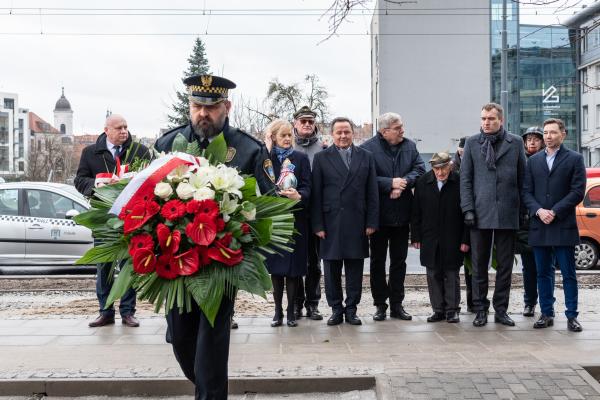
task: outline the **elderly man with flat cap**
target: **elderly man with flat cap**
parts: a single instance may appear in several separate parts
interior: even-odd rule
[[[430,300],[433,310],[433,314],[427,318],[427,322],[436,322],[445,320],[450,323],[459,323],[460,284],[459,271],[463,261],[464,253],[469,252],[469,237],[468,228],[464,225],[462,210],[460,204],[460,176],[453,168],[450,155],[446,152],[440,152],[434,154],[429,162],[432,169],[417,180],[415,187],[411,223],[411,238],[413,247],[420,250],[420,260],[422,265],[426,267]]]
[[[296,299],[295,310],[296,318],[301,318],[303,306],[306,308],[306,317],[313,320],[322,320],[323,318],[318,308],[318,306],[321,296],[321,272],[319,254],[319,238],[313,234],[309,234],[308,241],[307,273],[305,278],[299,277],[299,286]],[[293,126],[293,131],[295,139],[295,150],[304,153],[308,156],[311,168],[315,154],[321,151],[325,147],[319,136],[316,121],[317,113],[307,106],[303,106],[293,114],[294,120]],[[309,219],[309,224],[308,231],[312,232]]]
[[[211,75],[199,75],[190,77],[184,80],[189,95],[190,123],[171,130],[158,139],[154,146],[157,151],[170,151],[175,137],[180,133],[190,142],[197,141],[201,148],[206,148],[217,135],[223,133],[228,149],[227,156],[225,164],[238,168],[241,173],[253,175],[256,179],[261,193],[267,193],[275,188],[269,173],[270,161],[264,145],[259,141],[241,130],[229,126],[228,114],[231,108],[231,103],[228,99],[228,90],[237,87],[231,80]],[[230,322],[232,317],[234,300],[224,296],[212,327],[197,305],[193,303],[193,311],[189,313],[174,308],[167,316],[168,330],[166,339],[172,343],[175,355],[186,377],[195,384],[195,398],[203,400],[218,400],[227,398],[228,390],[228,380],[227,371],[230,337]]]

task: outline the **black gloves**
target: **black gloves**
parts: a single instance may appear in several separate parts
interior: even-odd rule
[[[476,219],[475,214],[473,211],[468,211],[464,213],[464,224],[468,227],[475,227],[476,223]]]

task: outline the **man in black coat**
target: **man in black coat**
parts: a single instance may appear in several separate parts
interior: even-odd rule
[[[311,209],[312,228],[320,240],[320,255],[324,263],[325,287],[327,301],[332,310],[332,315],[326,324],[335,325],[342,323],[345,316],[347,323],[357,325],[362,323],[356,314],[362,291],[362,282],[364,258],[368,257],[368,237],[378,228],[379,204],[375,163],[371,152],[352,145],[353,125],[349,119],[339,117],[332,121],[331,128],[334,145],[316,154],[313,163],[313,175]],[[345,268],[346,299],[344,308],[341,280],[342,268]]]
[[[228,125],[228,114],[231,108],[231,103],[228,99],[228,90],[237,87],[232,81],[218,76],[204,75],[190,77],[184,80],[189,93],[190,123],[173,129],[157,140],[154,147],[158,151],[170,151],[175,138],[180,132],[189,142],[197,141],[201,148],[206,148],[214,137],[222,132],[228,147],[226,165],[238,168],[241,173],[252,175],[256,178],[260,191],[264,194],[272,191],[275,187],[271,179],[272,166],[263,143],[244,132]],[[176,357],[186,377],[195,384],[195,400],[220,400],[228,398],[228,377],[227,372],[230,338],[230,328],[234,302],[228,296],[223,296],[220,307],[212,327],[196,303],[192,304],[193,310],[188,313],[173,308],[167,315],[167,341],[171,343]]]
[[[85,147],[82,153],[74,184],[78,191],[87,197],[92,196],[94,188],[105,184],[118,182],[117,159],[121,165],[128,164],[137,158],[150,159],[149,149],[139,143],[133,143],[128,129],[126,120],[120,115],[113,114],[106,119],[104,133],[99,136],[95,144]],[[112,263],[97,264],[96,292],[100,307],[97,319],[89,323],[89,327],[98,327],[114,323],[115,308],[104,309],[114,280],[109,278],[109,274]],[[134,317],[136,300],[136,295],[133,289],[129,289],[120,299],[119,309],[123,324],[132,327],[140,326],[138,320]],[[114,175],[101,183],[97,178],[98,174]]]
[[[586,171],[582,155],[567,148],[562,144],[566,136],[565,126],[563,120],[551,118],[544,121],[543,135],[546,149],[530,157],[527,164],[523,194],[523,200],[531,216],[529,236],[529,244],[533,249],[537,270],[537,281],[541,314],[539,320],[535,322],[534,328],[545,328],[553,325],[554,311],[554,279],[555,271],[553,259],[555,258],[560,267],[566,307],[567,327],[570,332],[582,332],[582,325],[577,321],[578,311],[578,290],[575,266],[574,248],[580,241],[576,217],[576,207],[583,199],[586,186]]]
[[[460,187],[459,174],[453,171],[450,155],[444,151],[433,155],[430,162],[433,169],[419,178],[415,186],[414,203],[412,207],[411,238],[413,247],[420,250],[420,263],[427,268],[427,278],[430,300],[434,313],[426,320],[430,322],[436,322],[444,320],[451,323],[459,322],[460,287],[459,269],[463,263],[464,253],[469,251],[468,229],[463,225],[463,217],[460,205]]]
[[[376,166],[380,209],[379,230],[370,237],[370,284],[376,311],[372,318],[376,321],[386,320],[387,300],[389,299],[391,317],[406,320],[413,319],[401,306],[405,295],[404,288],[412,197],[412,189],[416,181],[425,171],[424,163],[414,142],[404,137],[403,123],[400,115],[393,113],[386,113],[378,117],[378,133],[361,146],[373,154]],[[385,267],[388,249],[390,254],[389,282],[386,282],[386,272]]]

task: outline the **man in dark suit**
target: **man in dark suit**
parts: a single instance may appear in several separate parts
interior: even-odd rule
[[[104,132],[98,138],[95,144],[88,146],[83,150],[74,183],[77,190],[85,196],[92,197],[94,188],[107,184],[119,182],[117,167],[118,163],[125,165],[138,158],[147,159],[151,158],[149,149],[140,143],[134,143],[124,117],[113,113],[105,120]],[[106,303],[114,281],[110,274],[112,263],[97,263],[96,292],[99,303],[99,316],[93,321],[89,323],[89,327],[98,327],[115,323],[115,313],[113,305],[105,310]],[[139,321],[135,318],[136,294],[131,287],[121,298],[119,304],[119,310],[123,324],[130,327],[139,327]],[[108,178],[102,183],[96,176],[101,173],[112,174],[112,178]]]
[[[581,332],[583,326],[577,321],[578,293],[575,265],[574,248],[580,242],[576,218],[576,206],[583,200],[586,184],[586,171],[582,155],[563,146],[563,142],[566,136],[565,126],[563,120],[551,118],[544,122],[543,133],[546,149],[530,157],[527,164],[523,196],[524,203],[532,216],[530,223],[529,243],[533,248],[537,270],[537,282],[541,315],[533,328],[545,328],[553,325],[554,309],[554,270],[553,254],[560,267],[563,283],[568,331]]]
[[[340,117],[333,120],[331,126],[333,145],[315,155],[313,163],[313,176],[311,210],[312,227],[315,233],[320,239],[320,254],[324,264],[325,288],[327,300],[332,312],[327,325],[339,325],[345,318],[347,323],[358,326],[362,323],[356,314],[362,291],[362,282],[364,258],[368,257],[368,236],[374,233],[378,226],[379,212],[379,201],[375,163],[371,153],[352,144],[353,134],[353,124],[349,119]],[[345,268],[346,299],[344,308],[341,280],[342,268]]]
[[[493,241],[495,245],[497,265],[493,305],[495,312],[494,321],[509,326],[514,326],[514,322],[507,314],[509,300],[515,245],[515,233],[519,226],[520,214],[520,197],[526,161],[522,138],[506,131],[503,126],[503,108],[494,102],[482,106],[480,133],[470,136],[466,141],[460,172],[461,207],[463,211],[465,224],[471,228],[470,234],[473,270],[473,299],[476,315],[472,325],[479,327],[486,325],[490,303],[487,298],[488,290],[488,269]]]
[[[211,140],[222,132],[228,148],[225,164],[239,169],[241,173],[254,176],[262,193],[266,193],[274,189],[274,184],[267,173],[271,165],[266,149],[262,143],[239,129],[229,126],[228,114],[231,108],[231,103],[228,99],[228,90],[236,87],[235,83],[225,78],[210,75],[190,76],[184,80],[189,93],[190,123],[173,129],[157,140],[154,147],[159,151],[171,151],[174,138],[180,133],[189,142],[197,141],[201,148],[206,148]],[[228,377],[227,372],[230,338],[230,329],[234,300],[224,296],[212,327],[196,303],[192,304],[193,309],[189,314],[174,307],[167,315],[167,341],[172,343],[175,356],[186,377],[195,384],[195,400],[227,399],[228,389]]]

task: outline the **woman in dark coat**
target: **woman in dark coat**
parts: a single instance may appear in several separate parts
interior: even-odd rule
[[[275,180],[278,185],[278,194],[299,201],[297,206],[298,210],[294,213],[295,221],[295,229],[299,232],[294,235],[293,253],[283,252],[281,254],[269,255],[266,261],[267,268],[271,275],[275,308],[275,312],[271,326],[276,327],[282,325],[283,315],[283,309],[282,304],[284,285],[287,293],[287,325],[291,327],[297,326],[296,318],[294,314],[294,302],[298,286],[299,277],[305,276],[307,267],[308,213],[307,209],[309,204],[311,188],[311,171],[308,157],[303,153],[294,150],[292,146],[294,141],[292,133],[292,125],[285,120],[275,120],[265,129],[265,142],[271,142],[270,159],[272,163]],[[285,177],[286,171],[285,165],[293,164],[293,174],[297,183],[294,188],[293,177],[289,176],[282,182],[278,182],[283,172]]]
[[[430,162],[432,170],[420,177],[415,186],[411,224],[411,238],[413,247],[420,249],[420,263],[427,268],[427,279],[431,304],[434,312],[426,321],[430,322],[437,322],[445,319],[449,322],[459,322],[460,285],[459,270],[463,262],[464,255],[469,249],[468,231],[464,225],[462,211],[460,207],[460,182],[458,172],[453,172],[449,153],[442,152],[434,154]]]

